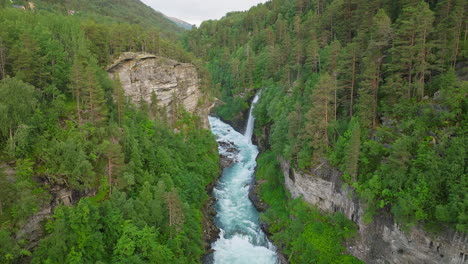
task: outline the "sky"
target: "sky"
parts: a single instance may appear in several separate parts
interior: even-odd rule
[[[226,13],[234,11],[242,11],[247,10],[251,7],[268,0],[142,0],[146,5],[150,6],[154,9],[163,13],[168,16],[174,17],[185,21],[191,24],[200,25],[202,21],[212,19],[218,19],[224,16]]]

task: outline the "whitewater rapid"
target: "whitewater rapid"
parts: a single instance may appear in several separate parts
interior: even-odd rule
[[[255,97],[252,104],[246,129],[245,135],[240,134],[231,127],[215,117],[209,117],[210,124],[212,133],[216,136],[218,142],[231,142],[238,151],[238,154],[234,158],[236,161],[233,165],[225,169],[214,190],[214,195],[216,199],[215,208],[217,214],[215,219],[215,223],[221,230],[220,238],[211,245],[214,250],[214,263],[219,264],[273,264],[278,263],[274,245],[269,241],[259,225],[259,214],[251,202],[248,197],[249,189],[249,185],[252,184],[256,164],[255,160],[258,154],[258,149],[251,141],[254,125],[254,118],[252,114],[253,107],[259,97]],[[226,146],[220,145],[219,150],[220,154],[229,155],[234,155],[228,151]]]

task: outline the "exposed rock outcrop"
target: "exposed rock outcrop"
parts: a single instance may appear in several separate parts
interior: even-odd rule
[[[210,194],[209,198],[202,208],[203,217],[202,221],[203,227],[203,237],[205,252],[207,252],[203,255],[208,255],[212,253],[211,244],[219,238],[220,230],[214,222],[216,212],[213,206],[216,200],[212,194],[216,181],[214,181],[209,185],[207,186],[206,191]]]
[[[433,235],[426,232],[421,228],[415,227],[405,233],[394,220],[389,212],[380,212],[376,215],[371,223],[365,223],[363,219],[365,204],[357,199],[352,189],[342,184],[339,171],[328,165],[326,161],[309,173],[295,171],[287,162],[281,160],[281,166],[285,179],[285,185],[294,198],[300,196],[306,201],[317,206],[323,211],[332,212],[341,212],[358,225],[358,233],[356,238],[348,247],[349,253],[370,264],[399,263],[417,263],[434,264],[438,263],[463,264],[468,262],[468,235],[448,230],[440,234]]]
[[[21,229],[17,232],[16,237],[17,240],[25,239],[27,241],[26,248],[27,250],[31,250],[35,248],[38,244],[40,239],[44,236],[44,231],[42,227],[45,220],[49,219],[52,214],[52,207],[49,205],[45,205],[41,210],[30,217],[25,225],[21,227]]]
[[[235,147],[233,142],[217,140],[217,142],[219,146],[220,154],[219,152],[220,160],[220,165],[221,169],[227,168],[231,166],[233,163],[238,162],[238,158],[239,150]]]
[[[129,97],[137,106],[141,102],[151,103],[151,99],[153,92],[156,96],[158,101],[158,106],[166,109],[169,114],[171,108],[180,103],[189,112],[200,116],[204,127],[208,129],[208,122],[207,117],[214,104],[206,100],[200,88],[200,80],[195,66],[189,63],[181,63],[174,60],[150,54],[125,52],[121,56],[106,69],[112,79],[118,77],[124,90],[125,95]]]
[[[268,208],[269,206],[261,199],[259,194],[260,188],[261,185],[265,183],[265,180],[263,180],[257,181],[254,177],[254,180],[250,186],[248,196],[250,200],[256,209],[260,212],[265,212]],[[266,232],[264,233],[268,233],[270,232]],[[268,230],[263,230],[266,231]]]

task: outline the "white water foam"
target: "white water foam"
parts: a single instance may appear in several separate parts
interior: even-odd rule
[[[222,176],[214,190],[214,195],[217,200],[215,207],[217,213],[215,221],[217,225],[221,230],[220,238],[211,245],[214,250],[214,263],[221,264],[271,264],[278,263],[276,249],[263,232],[259,225],[259,217],[258,213],[248,197],[249,187],[251,183],[256,164],[255,160],[258,153],[257,147],[251,143],[251,138],[253,131],[254,119],[252,115],[252,107],[249,114],[249,118],[246,129],[245,135],[240,134],[227,124],[214,117],[209,117],[212,132],[216,136],[218,141],[233,142],[235,147],[239,150],[236,159],[237,161],[230,167],[225,169]],[[219,149],[220,154],[227,152],[221,145]],[[253,105],[258,99],[258,95],[253,99]]]

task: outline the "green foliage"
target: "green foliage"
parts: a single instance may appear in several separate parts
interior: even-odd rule
[[[112,165],[112,177],[101,186],[106,194],[112,186],[112,194],[106,199],[89,198],[81,200],[76,207],[64,207],[56,211],[53,218],[48,224],[49,236],[41,242],[39,248],[33,255],[33,263],[87,262],[91,259],[95,261],[123,263],[197,263],[202,253],[202,237],[200,211],[207,197],[204,187],[215,179],[218,172],[218,159],[215,142],[212,135],[207,131],[197,130],[189,120],[185,125],[193,129],[175,135],[166,124],[151,121],[147,114],[139,111],[127,110],[122,125],[123,133],[120,137],[121,150],[110,148],[109,142],[105,142],[98,147],[109,174],[109,161]],[[63,154],[51,153],[51,157],[60,157],[62,162],[45,166],[59,170],[53,174],[74,176],[78,156],[86,157],[85,153],[73,141],[58,143],[59,150],[63,146]],[[79,172],[74,188],[83,188],[94,183],[82,181],[94,179],[92,174]],[[74,166],[67,167],[67,156],[75,157]],[[126,165],[118,165],[119,153],[122,153]],[[84,160],[88,164],[94,163]],[[58,244],[62,246],[50,246]]]
[[[162,14],[156,11],[139,1],[114,1],[104,0],[96,1],[84,0],[66,1],[68,2],[52,0],[40,0],[35,2],[36,8],[49,10],[52,9],[65,14],[70,10],[74,10],[75,11],[74,15],[76,16],[95,19],[97,17],[103,17],[108,20],[115,21],[121,23],[137,24],[144,27],[153,27],[163,32],[166,37],[170,37],[175,39],[177,34],[181,33],[184,30],[171,21]]]
[[[288,255],[290,263],[362,263],[354,257],[344,254],[345,250],[343,245],[344,239],[352,237],[356,231],[354,224],[341,213],[337,213],[333,215],[325,215],[316,208],[312,207],[299,199],[291,200],[283,186],[284,179],[274,152],[266,152],[261,155],[258,161],[258,170],[256,176],[258,180],[263,182],[260,188],[260,196],[269,206],[266,212],[262,215],[262,219],[268,224],[269,230],[273,234],[272,238],[275,243],[282,251]]]
[[[13,260],[18,256],[20,252],[20,248],[19,247],[11,236],[12,235],[8,232],[4,230],[0,230],[0,261],[3,263],[13,263]]]
[[[31,117],[37,105],[36,93],[34,87],[14,78],[10,78],[0,81],[0,135],[3,139],[9,137],[12,141],[15,132],[20,124],[26,124]]]
[[[201,210],[207,198],[205,187],[215,179],[219,172],[217,146],[211,132],[200,129],[200,119],[189,114],[180,106],[174,109],[174,118],[169,125],[164,118],[154,119],[154,114],[129,104],[118,82],[113,82],[103,68],[124,51],[149,52],[185,62],[193,62],[199,68],[204,92],[211,96],[210,78],[203,70],[202,63],[173,42],[176,38],[170,31],[173,24],[138,1],[78,1],[83,5],[73,6],[75,1],[36,1],[36,11],[0,8],[0,131],[0,263],[16,263],[31,260],[35,263],[199,263],[203,252]],[[46,234],[33,253],[24,249],[30,247],[30,232],[23,226],[46,213],[51,204],[55,213],[46,225]],[[81,9],[74,15],[59,14],[68,8]],[[70,206],[67,194],[62,196],[63,189],[73,193]],[[165,29],[156,29],[152,23],[156,23]],[[67,205],[55,206],[62,201]],[[161,114],[165,109],[156,109]]]
[[[261,89],[261,97],[256,108],[256,135],[264,141],[276,155],[289,161],[293,167],[306,171],[322,163],[325,157],[344,173],[344,181],[355,188],[361,197],[369,203],[369,216],[382,210],[390,211],[402,225],[447,226],[465,232],[467,223],[466,214],[466,170],[460,169],[466,167],[466,139],[467,82],[463,81],[466,68],[460,61],[466,60],[467,49],[463,29],[466,24],[466,1],[341,1],[288,1],[274,0],[252,8],[248,11],[229,15],[218,21],[208,21],[188,33],[185,39],[185,47],[207,61],[215,83],[219,84],[223,101],[227,103],[217,110],[222,117],[235,117],[242,108],[238,107],[257,91]]]

